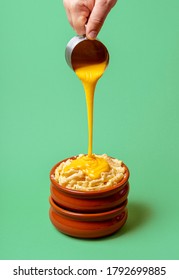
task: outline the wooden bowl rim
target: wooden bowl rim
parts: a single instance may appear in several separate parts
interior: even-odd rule
[[[50,204],[53,209],[55,209],[56,212],[68,217],[73,218],[82,218],[88,220],[88,219],[104,217],[107,219],[108,219],[108,217],[112,215],[116,215],[123,211],[126,208],[128,201],[127,199],[119,206],[113,209],[107,210],[107,211],[92,213],[78,212],[65,209],[56,204],[52,197],[50,195],[49,200]]]

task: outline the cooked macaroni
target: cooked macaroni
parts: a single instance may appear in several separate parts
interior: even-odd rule
[[[122,165],[122,161],[110,157],[105,154],[101,155],[95,155],[95,157],[105,159],[109,165],[109,170],[106,172],[101,172],[100,177],[96,179],[94,179],[89,176],[82,170],[74,168],[68,169],[67,166],[70,165],[73,160],[74,159],[68,159],[67,161],[63,162],[56,168],[54,176],[55,180],[62,186],[67,188],[72,189],[83,191],[90,191],[97,190],[108,187],[112,186],[118,183],[123,179],[125,171],[125,167],[123,166]],[[79,155],[77,159],[82,157],[85,155]],[[67,171],[64,170],[66,169]]]

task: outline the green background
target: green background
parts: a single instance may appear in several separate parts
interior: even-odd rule
[[[110,64],[97,86],[95,98],[94,127],[94,152],[98,154],[104,153],[123,160],[130,169],[129,217],[126,225],[118,233],[106,238],[94,240],[82,240],[69,237],[58,232],[52,225],[48,217],[49,203],[49,171],[54,164],[67,157],[87,152],[87,126],[85,98],[82,86],[72,70],[66,65],[64,51],[67,43],[75,34],[67,20],[61,0],[0,0],[0,174],[0,259],[179,259],[179,182],[178,178],[179,160],[179,132],[178,128],[179,116],[179,0],[152,0],[148,1],[138,0],[119,1],[108,17],[99,35],[99,39],[107,46],[110,54]]]

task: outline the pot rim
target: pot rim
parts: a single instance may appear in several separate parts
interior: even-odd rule
[[[127,183],[130,175],[128,167],[123,163],[122,164],[123,167],[125,167],[125,171],[124,178],[117,184],[110,187],[104,188],[99,190],[89,191],[76,190],[72,189],[66,188],[60,185],[54,178],[54,174],[55,170],[61,163],[66,161],[69,159],[75,159],[79,156],[77,155],[78,156],[74,156],[64,159],[53,166],[50,172],[50,180],[53,185],[58,189],[61,191],[62,191],[71,195],[77,195],[84,196],[88,195],[88,197],[93,196],[96,194],[105,194],[120,188],[121,187]]]
[[[54,208],[56,212],[68,217],[73,218],[78,218],[87,219],[105,217],[106,220],[108,216],[115,215],[118,213],[122,212],[126,207],[128,202],[128,199],[125,200],[120,206],[113,209],[101,212],[93,213],[74,212],[67,209],[61,207],[57,204],[55,202],[51,196],[50,195],[49,200],[50,204],[52,208]]]

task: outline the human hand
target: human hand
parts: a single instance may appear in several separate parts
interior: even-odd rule
[[[67,14],[68,20],[71,25],[78,35],[83,35],[85,34],[87,38],[91,39],[95,39],[97,36],[108,14],[115,4],[116,4],[117,0],[63,0],[64,6]]]

